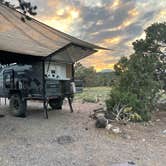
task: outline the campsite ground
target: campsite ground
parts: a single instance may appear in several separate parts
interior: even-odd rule
[[[7,106],[1,106],[1,110],[0,113],[4,112],[5,117],[0,119],[0,166],[56,166],[111,166],[115,163],[133,162],[140,166],[165,166],[166,156],[165,157],[166,147],[166,133],[162,132],[166,129],[166,112],[157,112],[154,117],[151,123],[147,124],[140,123],[138,124],[132,124],[122,125],[114,124],[112,125],[117,126],[122,130],[122,134],[116,135],[104,129],[96,129],[94,125],[95,121],[89,118],[90,113],[101,105],[95,103],[81,102],[74,102],[74,109],[75,111],[72,115],[67,104],[64,104],[63,111],[49,111],[49,120],[43,119],[42,105],[39,103],[29,103],[28,112],[28,118],[22,119],[13,117],[7,113]]]

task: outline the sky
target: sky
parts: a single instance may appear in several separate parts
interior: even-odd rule
[[[113,49],[110,51],[101,51],[82,60],[81,63],[87,67],[92,66],[98,71],[101,71],[107,69],[113,69],[114,64],[123,56],[128,56],[133,53],[132,42],[138,39],[145,37],[144,30],[153,23],[158,22],[162,22],[166,21],[166,0],[28,0],[33,4],[38,6],[38,14],[35,18],[59,30],[69,34],[86,41],[108,48]],[[9,0],[13,3],[16,3],[17,0]]]

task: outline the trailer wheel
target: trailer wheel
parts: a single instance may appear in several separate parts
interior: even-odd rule
[[[62,109],[63,101],[63,99],[59,98],[55,99],[51,99],[49,100],[49,104],[52,109]]]
[[[21,95],[15,94],[11,96],[10,100],[9,109],[11,114],[17,117],[26,117],[26,100],[21,100],[23,99],[19,96]]]

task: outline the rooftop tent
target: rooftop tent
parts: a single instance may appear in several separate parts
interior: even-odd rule
[[[26,20],[25,23],[20,19],[22,14],[14,9],[6,6],[0,3],[0,62],[5,64],[17,61],[18,60],[28,60],[34,58],[38,59],[39,58],[46,58],[50,57],[54,60],[60,61],[68,63],[73,63],[94,53],[99,49],[106,49],[81,40],[59,31],[48,26],[34,19],[30,21]]]

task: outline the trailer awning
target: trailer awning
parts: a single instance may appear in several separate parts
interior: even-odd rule
[[[94,53],[100,49],[106,49],[95,45],[81,40],[59,31],[44,24],[34,19],[30,21],[26,20],[25,23],[21,20],[22,14],[14,9],[6,6],[1,3],[0,4],[0,57],[0,61],[5,59],[2,52],[7,52],[5,56],[10,53],[13,53],[9,56],[20,55],[19,58],[22,58],[26,55],[26,56],[41,57],[41,58],[46,57],[46,58],[51,56],[54,60],[64,61],[66,62],[73,63]],[[25,55],[23,56],[21,57],[21,55]],[[14,57],[11,58],[15,59]]]

